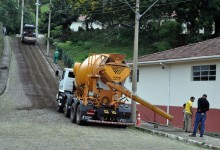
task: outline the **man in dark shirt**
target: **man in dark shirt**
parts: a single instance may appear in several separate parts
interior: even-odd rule
[[[198,106],[196,115],[194,123],[194,128],[193,133],[189,136],[196,137],[196,133],[199,123],[201,122],[200,138],[201,137],[203,137],[204,132],[205,128],[206,112],[207,111],[209,110],[209,103],[207,99],[206,100],[207,96],[208,95],[204,94],[203,95],[202,97],[198,99]]]

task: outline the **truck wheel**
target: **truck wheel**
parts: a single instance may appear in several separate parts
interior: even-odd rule
[[[70,119],[72,123],[76,123],[76,114],[74,108],[73,107],[75,106],[71,106],[70,113]]]
[[[58,104],[57,111],[61,113],[63,112],[63,106],[59,106]]]
[[[76,124],[81,125],[83,124],[83,121],[81,119],[82,114],[81,113],[80,105],[78,105],[76,111]]]
[[[128,127],[125,125],[119,125],[116,127],[126,129]]]
[[[70,116],[70,110],[68,109],[69,105],[67,101],[66,99],[66,101],[63,109],[65,117],[69,118]]]

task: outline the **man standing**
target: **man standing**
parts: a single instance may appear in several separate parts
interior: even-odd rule
[[[209,103],[207,99],[206,100],[207,96],[208,95],[204,94],[203,95],[202,97],[198,99],[198,106],[195,120],[194,124],[194,128],[193,132],[190,136],[192,137],[196,137],[197,127],[198,129],[198,125],[201,121],[201,123],[200,137],[203,137],[205,128],[206,112],[207,111],[209,110]]]
[[[54,63],[57,64],[59,55],[59,53],[56,47],[54,54]]]
[[[191,128],[192,116],[193,114],[192,105],[195,99],[194,97],[191,97],[189,101],[187,101],[185,108],[185,121],[184,119],[185,125],[185,129],[184,127],[185,132],[190,132]]]

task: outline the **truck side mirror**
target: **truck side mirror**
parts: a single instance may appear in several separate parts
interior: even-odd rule
[[[55,76],[58,77],[59,77],[59,71],[57,69],[55,72]]]

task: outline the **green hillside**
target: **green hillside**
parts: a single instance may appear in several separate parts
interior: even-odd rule
[[[54,38],[53,41],[54,46],[57,47],[61,55],[65,60],[68,56],[68,61],[72,61],[72,63],[78,61],[80,62],[86,58],[91,53],[116,53],[125,54],[127,60],[132,59],[133,55],[134,41],[134,31],[133,27],[129,28],[125,28],[121,27],[121,28],[110,27],[110,28],[102,30],[94,30],[84,31],[82,30],[78,32],[67,32],[60,37],[55,35],[60,32],[59,29],[52,31],[52,34]],[[179,39],[184,38],[184,36],[180,36],[177,34],[175,34],[179,32],[171,32],[171,30],[179,30],[179,24],[175,22],[168,22],[161,26],[161,30],[156,30],[151,32],[151,34],[146,34],[145,32],[141,32],[139,36],[139,56],[161,51],[169,49],[180,45],[184,45],[184,42],[177,42],[180,41],[185,41],[183,40],[176,40]],[[169,33],[169,37],[163,35]]]

